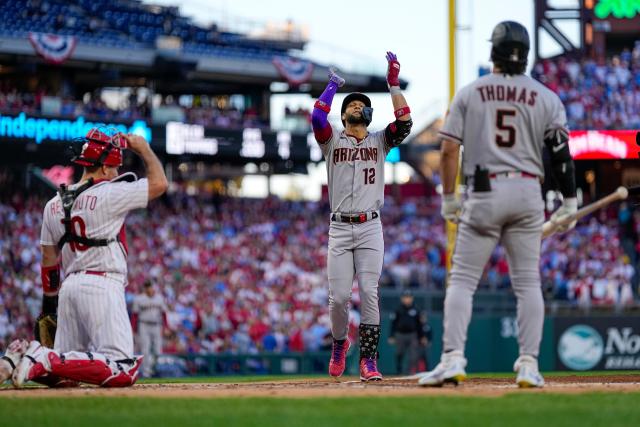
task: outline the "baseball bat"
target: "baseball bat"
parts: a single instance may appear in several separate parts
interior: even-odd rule
[[[629,193],[626,187],[621,186],[614,192],[580,209],[573,214],[565,217],[558,221],[548,221],[543,224],[542,238],[545,238],[555,233],[555,232],[559,227],[567,225],[574,221],[576,221],[592,213],[593,212],[602,208],[613,202],[626,199]]]

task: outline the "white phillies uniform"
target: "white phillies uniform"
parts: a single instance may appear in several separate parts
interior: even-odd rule
[[[65,277],[59,291],[58,324],[54,348],[62,353],[73,351],[87,351],[99,353],[113,360],[132,358],[133,354],[133,341],[131,327],[126,308],[124,289],[126,282],[127,267],[126,260],[126,244],[124,238],[124,220],[130,210],[146,207],[148,200],[148,179],[141,179],[134,182],[108,181],[98,182],[81,193],[76,199],[71,211],[71,219],[75,234],[92,239],[111,239],[119,235],[122,241],[114,241],[105,246],[90,247],[72,242],[66,243],[62,249],[62,271]],[[60,197],[56,195],[45,205],[41,235],[41,245],[56,246],[65,233],[63,221],[64,213]]]
[[[162,337],[163,315],[167,310],[163,297],[157,293],[150,297],[145,293],[135,296],[132,311],[138,315],[138,333],[140,350],[143,355],[148,356],[143,365],[145,376],[150,376],[155,362],[154,358],[162,353]]]
[[[383,266],[384,248],[382,225],[379,212],[384,202],[384,165],[386,156],[392,147],[387,144],[384,130],[370,133],[361,141],[334,128],[331,139],[319,144],[327,163],[328,190],[332,216],[336,214],[365,214],[368,220],[362,223],[348,223],[332,220],[330,224],[327,263],[329,286],[329,305],[333,339],[340,340],[347,338],[348,324],[348,309],[354,277],[357,276],[361,303],[361,324],[379,325],[380,319],[378,300],[378,283]]]

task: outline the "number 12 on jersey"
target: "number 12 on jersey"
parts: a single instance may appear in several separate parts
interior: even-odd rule
[[[364,183],[365,185],[370,184],[374,184],[375,182],[375,172],[376,172],[375,168],[365,168],[363,169],[364,175]]]

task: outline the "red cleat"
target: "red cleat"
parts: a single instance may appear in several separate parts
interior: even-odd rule
[[[334,340],[333,345],[332,354],[329,365],[329,372],[330,376],[335,377],[340,377],[344,373],[346,365],[346,359],[347,353],[351,344],[348,338],[341,344]]]
[[[377,360],[370,358],[360,358],[360,377],[361,381],[382,381],[382,374],[378,371],[377,366]]]

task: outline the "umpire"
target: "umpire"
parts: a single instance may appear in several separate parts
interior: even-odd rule
[[[404,290],[401,296],[401,303],[392,316],[392,320],[390,336],[388,342],[392,345],[396,345],[396,369],[399,374],[406,373],[416,370],[416,365],[418,361],[418,354],[425,364],[425,369],[428,369],[426,357],[426,347],[428,343],[429,328],[426,322],[426,315],[418,310],[414,303],[414,298],[410,290]],[[407,369],[404,369],[404,362],[408,357],[408,364]]]

